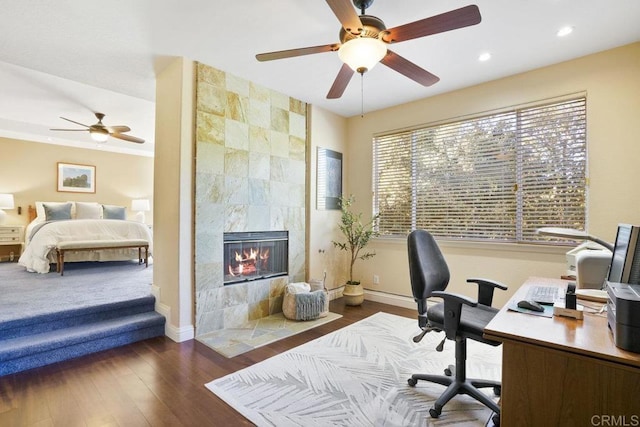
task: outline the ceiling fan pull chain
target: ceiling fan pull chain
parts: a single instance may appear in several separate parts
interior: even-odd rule
[[[361,77],[361,118],[365,117],[364,116],[364,92],[363,85],[364,77],[364,73],[360,73]]]

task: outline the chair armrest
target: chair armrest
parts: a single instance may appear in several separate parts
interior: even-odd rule
[[[445,302],[449,301],[454,302],[458,304],[465,304],[473,307],[477,306],[477,302],[464,295],[459,294],[455,293],[440,291],[433,291],[431,296],[436,297],[443,298]]]
[[[476,283],[479,285],[478,290],[478,303],[482,305],[491,306],[494,292],[495,287],[496,288],[507,291],[508,287],[499,282],[492,280],[480,278],[470,278],[466,280],[469,283]]]
[[[438,291],[434,291],[431,296],[443,298],[444,302],[444,329],[447,339],[455,340],[460,323],[460,318],[463,304],[473,307],[477,307],[478,303],[463,295],[453,293]]]

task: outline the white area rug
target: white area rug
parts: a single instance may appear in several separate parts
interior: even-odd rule
[[[448,341],[443,352],[435,352],[436,344],[444,337],[444,333],[428,333],[420,343],[414,343],[411,338],[419,332],[416,320],[381,312],[351,325],[244,369],[208,383],[206,387],[258,426],[422,426],[427,425],[484,426],[492,412],[466,395],[457,396],[445,406],[439,419],[431,419],[428,412],[433,403],[444,390],[444,386],[420,381],[416,387],[409,387],[406,380],[414,373],[431,373],[442,374],[444,368],[454,363],[454,342]],[[501,348],[468,341],[467,373],[469,377],[500,380],[501,375]]]

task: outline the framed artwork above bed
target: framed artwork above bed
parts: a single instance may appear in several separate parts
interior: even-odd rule
[[[64,192],[95,193],[96,191],[96,166],[76,164],[58,162],[57,165],[57,192]]]

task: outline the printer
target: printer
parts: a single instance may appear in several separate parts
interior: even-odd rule
[[[607,313],[608,325],[613,333],[615,345],[620,348],[628,351],[640,353],[640,285],[612,282],[606,280],[606,287],[608,296]]]
[[[612,255],[611,251],[596,243],[589,241],[581,244],[566,253],[567,267],[566,275],[575,277],[578,289],[603,289],[604,280],[607,276]]]

